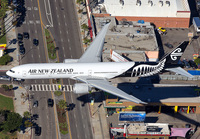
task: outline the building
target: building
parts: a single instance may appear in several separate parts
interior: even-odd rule
[[[132,21],[145,20],[143,21],[152,23],[158,27],[161,26],[161,27],[178,28],[187,28],[189,27],[190,15],[191,14],[189,6],[187,0],[106,0],[102,1],[100,0],[98,4],[92,8],[93,12],[93,15],[96,17],[111,16],[115,17],[118,21]]]

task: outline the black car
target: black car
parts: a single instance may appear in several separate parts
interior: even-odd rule
[[[23,42],[22,41],[18,41],[18,45],[23,45]]]
[[[167,43],[164,45],[171,49],[173,48],[173,45],[168,43]]]
[[[35,102],[34,100],[33,107],[38,107],[38,101],[36,100]]]
[[[187,60],[183,60],[184,66],[186,68],[190,68],[190,65]]]
[[[23,44],[19,45],[19,51],[21,55],[24,55],[25,53],[25,49]]]
[[[35,134],[36,136],[40,136],[41,134],[41,126],[40,128],[37,124],[35,128]]]
[[[22,41],[23,39],[23,35],[20,33],[18,33],[18,37],[17,35],[18,40]]]
[[[53,99],[50,99],[50,97],[47,101],[48,107],[53,107],[54,103]]]
[[[27,32],[23,32],[23,35],[25,39],[29,39],[29,33]]]
[[[195,69],[199,68],[198,67],[194,61],[193,60],[189,60],[188,62],[191,67]]]
[[[34,46],[38,46],[39,42],[37,39],[33,39],[33,44]]]

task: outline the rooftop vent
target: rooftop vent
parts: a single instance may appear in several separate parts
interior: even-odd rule
[[[170,7],[170,1],[166,1],[166,6],[169,7]]]
[[[161,8],[163,5],[163,1],[159,1],[158,3]]]
[[[136,4],[137,6],[141,6],[141,0],[137,0]]]
[[[124,6],[124,0],[119,0],[119,3],[123,5],[121,6]]]
[[[153,2],[150,0],[148,2],[149,7],[153,6]]]

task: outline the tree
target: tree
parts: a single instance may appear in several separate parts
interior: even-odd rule
[[[88,31],[89,30],[87,25],[86,24],[82,24],[81,27],[84,31]]]
[[[13,85],[9,85],[9,90],[12,90],[13,89]]]
[[[7,132],[12,132],[20,129],[20,127],[22,124],[22,118],[20,114],[19,116],[19,114],[14,112],[10,112],[9,114],[8,112],[7,119],[6,120],[2,126],[3,130]]]
[[[26,111],[23,113],[24,118],[27,118],[25,119],[30,118],[31,118],[31,116],[30,112]]]
[[[30,120],[26,120],[24,123],[24,125],[27,129],[27,127],[32,127],[33,125],[33,124]]]
[[[7,65],[7,63],[11,62],[12,58],[13,57],[11,57],[7,54],[6,54],[1,57],[0,58],[0,65]]]

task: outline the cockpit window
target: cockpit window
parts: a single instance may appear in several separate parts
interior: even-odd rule
[[[10,71],[10,72],[15,73],[15,71],[11,70]]]

